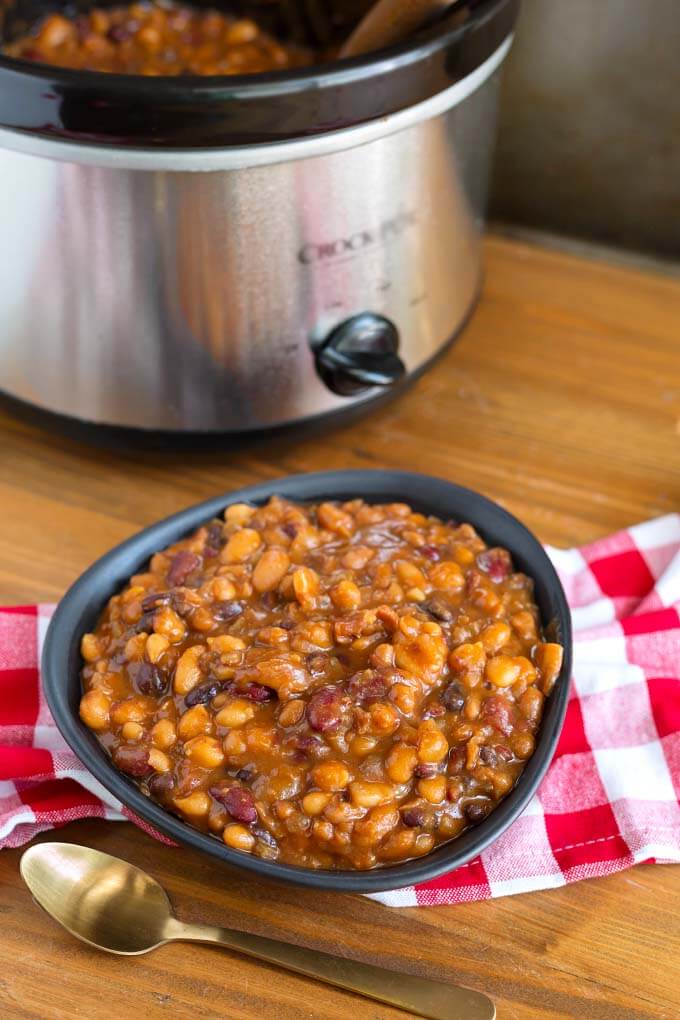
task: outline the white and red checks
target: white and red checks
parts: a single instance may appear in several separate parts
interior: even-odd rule
[[[547,549],[563,581],[572,610],[575,632],[573,687],[565,725],[553,763],[527,811],[483,854],[456,871],[418,886],[373,896],[391,906],[451,904],[564,885],[569,882],[609,874],[640,862],[680,862],[680,515],[671,515],[636,526],[578,550]],[[52,721],[40,691],[38,667],[41,643],[53,607],[33,606],[0,610],[0,847],[18,847],[39,832],[82,817],[123,818],[121,805],[88,773],[63,742]]]

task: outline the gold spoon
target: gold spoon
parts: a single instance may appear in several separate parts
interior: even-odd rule
[[[388,0],[378,0],[362,19],[344,44],[339,54],[341,58],[356,57],[401,42],[426,23],[428,19],[452,6],[458,0]]]
[[[51,842],[34,845],[23,854],[20,865],[21,874],[38,904],[75,936],[94,947],[120,955],[140,955],[174,940],[213,943],[305,975],[434,1020],[495,1020],[495,1007],[487,996],[455,985],[404,974],[267,938],[217,927],[182,923],[174,917],[165,891],[150,875],[122,860],[90,848],[66,843]]]

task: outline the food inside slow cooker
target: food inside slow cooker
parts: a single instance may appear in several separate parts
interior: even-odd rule
[[[135,779],[144,793],[181,818],[237,850],[305,868],[368,869],[422,856],[485,819],[516,783],[533,751],[544,704],[562,668],[562,646],[544,641],[531,579],[516,571],[505,548],[488,548],[472,527],[414,513],[406,504],[369,505],[359,499],[302,506],[274,497],[262,508],[238,503],[188,537],[161,552],[110,601],[94,632],[83,636],[81,719],[93,730],[119,770]]]
[[[217,10],[174,4],[164,0],[160,3],[137,2],[126,6],[94,8],[88,13],[68,17],[60,13],[49,14],[29,33],[4,46],[4,55],[65,68],[152,76],[201,75],[234,75],[286,69],[311,63],[314,57],[312,50],[299,45],[279,41],[249,18],[232,16]]]

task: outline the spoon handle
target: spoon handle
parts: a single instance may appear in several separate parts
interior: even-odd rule
[[[341,58],[354,57],[400,42],[422,26],[429,17],[452,5],[456,0],[410,0],[409,4],[401,0],[377,0],[344,44],[340,52]]]
[[[396,972],[391,970],[260,936],[209,926],[184,924],[173,920],[167,930],[167,938],[218,944],[249,956],[272,963],[293,971],[434,1020],[494,1020],[496,1013],[494,1003],[483,994],[451,984]]]

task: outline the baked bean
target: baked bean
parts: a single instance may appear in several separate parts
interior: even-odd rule
[[[213,727],[213,719],[208,709],[203,705],[198,705],[189,709],[182,714],[179,720],[177,728],[177,732],[180,739],[185,742],[201,734],[209,733]]]
[[[356,845],[360,847],[374,846],[387,836],[390,831],[395,828],[399,821],[399,812],[395,804],[385,804],[371,809],[366,817],[355,823],[353,835]]]
[[[312,781],[323,790],[330,791],[336,791],[344,789],[348,784],[350,777],[349,769],[341,762],[334,761],[332,762],[325,762],[312,769],[311,776]]]
[[[175,797],[173,803],[181,813],[193,820],[203,818],[207,818],[210,808],[210,799],[206,791],[197,790],[184,797]]]
[[[152,715],[155,707],[152,698],[138,697],[133,696],[115,704],[112,708],[110,714],[110,720],[113,725],[122,727],[125,723],[130,721],[140,723],[145,723]]]
[[[331,799],[331,793],[327,793],[320,791],[314,791],[305,795],[301,802],[303,811],[308,815],[312,816],[316,816],[321,814]]]
[[[293,588],[295,596],[300,604],[304,606],[310,604],[319,591],[319,579],[316,571],[308,567],[299,567],[293,574]]]
[[[319,505],[317,512],[318,519],[321,526],[332,532],[336,533],[342,537],[347,538],[353,533],[354,527],[354,521],[350,514],[345,512],[332,503],[328,502]]]
[[[534,659],[541,675],[541,686],[544,694],[549,694],[561,670],[563,661],[563,648],[559,644],[551,643],[538,643],[534,655]]]
[[[395,684],[390,691],[390,699],[394,702],[401,713],[405,715],[412,715],[415,709],[416,699],[416,695],[414,689],[404,684]]]
[[[130,638],[127,642],[125,648],[125,656],[128,661],[132,662],[141,660],[144,656],[148,638],[147,633],[143,632]]]
[[[445,561],[440,563],[431,569],[429,574],[432,585],[436,588],[441,590],[458,592],[462,590],[465,584],[465,576],[459,564],[455,562],[449,562]]]
[[[240,505],[155,557],[109,605],[97,627],[82,639],[84,689],[80,712],[121,771],[132,777],[146,794],[234,848],[287,863],[318,868],[368,868],[417,857],[479,822],[511,791],[534,748],[547,686],[559,675],[561,648],[543,642],[529,580],[512,573],[508,556],[487,548],[472,528],[414,514],[402,504],[370,508],[358,500],[299,508],[275,496],[263,507]]]
[[[537,628],[533,613],[528,610],[523,610],[511,616],[510,621],[513,628],[522,640],[527,643],[532,643],[536,641],[537,635]]]
[[[225,509],[224,518],[227,524],[234,525],[237,527],[244,527],[251,519],[255,513],[255,507],[245,503],[237,503],[231,505]]]
[[[145,647],[145,654],[148,661],[153,664],[156,664],[169,647],[170,643],[167,637],[161,634],[153,633],[147,637]]]
[[[428,720],[420,724],[418,731],[417,756],[421,763],[436,763],[442,761],[448,752],[449,746],[445,736],[433,722]]]
[[[510,742],[512,749],[517,757],[521,759],[528,759],[533,753],[535,745],[534,737],[529,733],[518,731],[511,735]]]
[[[388,777],[394,782],[400,784],[405,784],[411,781],[416,766],[418,761],[418,757],[415,748],[402,743],[394,745],[387,758],[386,769]]]
[[[171,759],[163,751],[153,746],[149,751],[148,758],[149,765],[158,773],[167,773],[171,771],[173,763]]]
[[[362,599],[360,590],[356,583],[350,580],[344,579],[330,589],[329,593],[334,606],[342,612],[350,612],[358,608],[361,604]]]
[[[519,700],[519,706],[520,710],[525,717],[532,725],[537,726],[540,721],[542,713],[544,699],[544,695],[535,687],[529,687],[522,695]]]
[[[373,732],[382,735],[393,733],[399,726],[400,722],[397,710],[391,704],[379,702],[371,705],[369,711],[371,719],[371,728]]]
[[[182,641],[186,635],[186,626],[180,616],[170,606],[163,606],[154,614],[153,627],[155,633],[160,634],[166,637],[170,644],[176,644]]]
[[[225,826],[223,834],[224,843],[231,848],[243,851],[251,851],[255,844],[255,838],[249,830],[242,825],[235,823]]]
[[[371,808],[388,802],[394,799],[394,789],[390,784],[377,782],[355,781],[350,784],[350,795],[352,804],[358,807]]]
[[[511,635],[511,629],[506,622],[497,622],[484,629],[480,635],[480,640],[483,645],[486,652],[492,655],[500,651],[507,643]]]
[[[233,758],[245,754],[248,745],[243,734],[237,730],[233,730],[228,733],[223,742],[223,748],[225,755],[229,758]]]
[[[111,700],[103,691],[94,689],[83,694],[80,703],[80,718],[88,727],[96,732],[108,730],[110,723]]]
[[[472,692],[465,700],[464,713],[465,718],[473,722],[480,715],[482,704],[482,700],[480,696]]]
[[[286,728],[294,726],[301,720],[305,712],[305,702],[300,700],[290,701],[284,705],[279,713],[278,720],[279,725]]]
[[[203,675],[200,661],[207,648],[203,645],[198,644],[187,648],[181,656],[176,665],[173,683],[173,687],[176,694],[185,696],[202,681]]]
[[[205,735],[200,735],[184,744],[184,752],[191,761],[202,768],[209,769],[214,769],[223,764],[225,756],[221,743],[218,739]]]
[[[446,799],[447,785],[445,776],[436,776],[432,778],[419,780],[417,786],[418,793],[429,802],[435,804],[440,803]]]
[[[216,725],[232,728],[242,727],[247,722],[255,716],[256,712],[255,706],[252,702],[242,698],[235,698],[226,704],[215,716]]]
[[[373,751],[378,742],[377,738],[373,736],[363,735],[358,735],[353,738],[350,743],[350,752],[358,758],[362,758]]]
[[[278,585],[287,571],[290,564],[290,559],[284,551],[279,549],[267,549],[260,558],[255,567],[252,578],[253,586],[257,592],[263,593],[274,590]]]
[[[428,582],[424,574],[415,564],[408,560],[396,560],[395,565],[396,573],[399,580],[404,587],[409,589],[411,588],[424,589],[429,588]]]
[[[122,726],[121,733],[121,738],[127,742],[139,742],[145,735],[145,729],[140,723],[134,722],[127,722]]]
[[[497,687],[511,687],[520,676],[521,669],[521,665],[516,659],[503,655],[497,655],[487,661],[485,673],[487,680]]]
[[[175,726],[168,718],[159,720],[151,729],[151,739],[154,746],[161,750],[166,751],[177,741],[177,734]]]
[[[88,633],[82,636],[80,649],[83,659],[87,662],[95,662],[102,654],[102,648],[97,637],[94,634]]]
[[[406,828],[395,832],[386,838],[379,851],[379,858],[384,861],[397,860],[403,860],[415,856],[416,840],[417,834],[415,829]]]

